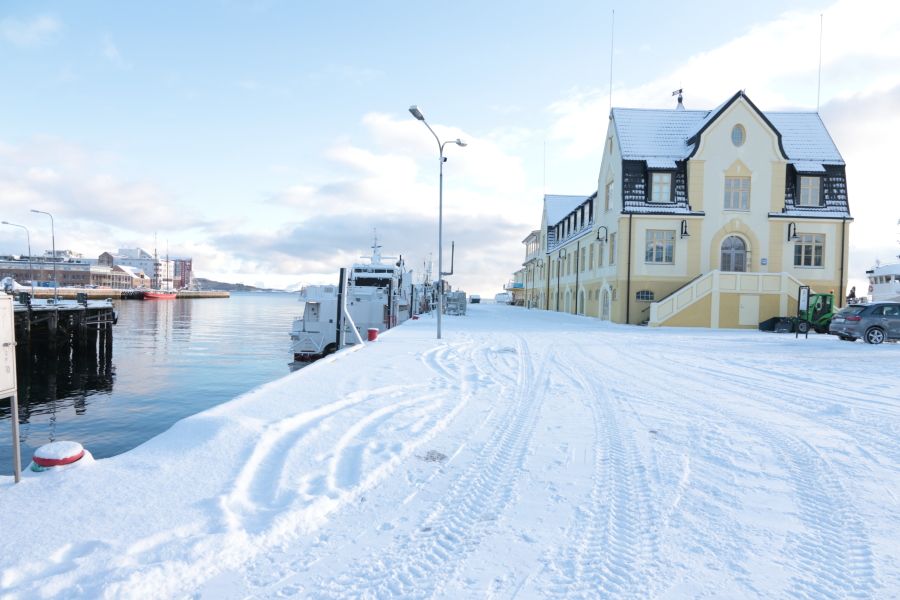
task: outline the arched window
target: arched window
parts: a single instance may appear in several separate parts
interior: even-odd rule
[[[745,241],[737,236],[729,236],[723,242],[721,249],[721,263],[720,268],[722,271],[743,272],[747,272],[747,250]]]

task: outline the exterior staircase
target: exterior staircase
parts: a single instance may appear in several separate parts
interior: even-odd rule
[[[799,288],[803,283],[786,273],[723,272],[716,269],[701,275],[662,299],[650,304],[649,326],[674,325],[678,326],[721,327],[757,327],[758,323],[773,316],[784,316],[796,311]]]

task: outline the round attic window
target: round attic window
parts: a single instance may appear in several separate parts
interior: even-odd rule
[[[731,139],[733,144],[738,147],[742,146],[744,143],[746,138],[746,134],[745,130],[743,126],[738,124],[733,127],[731,134]]]

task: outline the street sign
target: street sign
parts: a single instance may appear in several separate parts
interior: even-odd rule
[[[809,307],[810,287],[808,286],[800,286],[798,290],[798,311],[796,323],[796,329],[795,340],[802,332],[808,339],[808,335],[810,324],[806,319]]]
[[[15,482],[19,483],[21,476],[21,464],[19,442],[17,387],[15,340],[15,317],[13,307],[13,298],[6,294],[0,294],[0,397],[9,397],[11,405],[12,442]]]
[[[0,397],[7,397],[15,394],[17,388],[15,356],[15,337],[13,303],[12,297],[6,294],[0,294]]]
[[[807,311],[809,307],[809,294],[810,290],[809,286],[800,286],[798,296],[798,314],[803,311]]]

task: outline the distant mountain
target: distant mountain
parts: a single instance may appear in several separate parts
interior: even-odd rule
[[[202,290],[215,290],[244,292],[265,291],[281,291],[279,290],[273,290],[266,288],[259,288],[254,286],[237,283],[230,283],[222,282],[201,278],[194,278],[194,281],[197,287]]]

